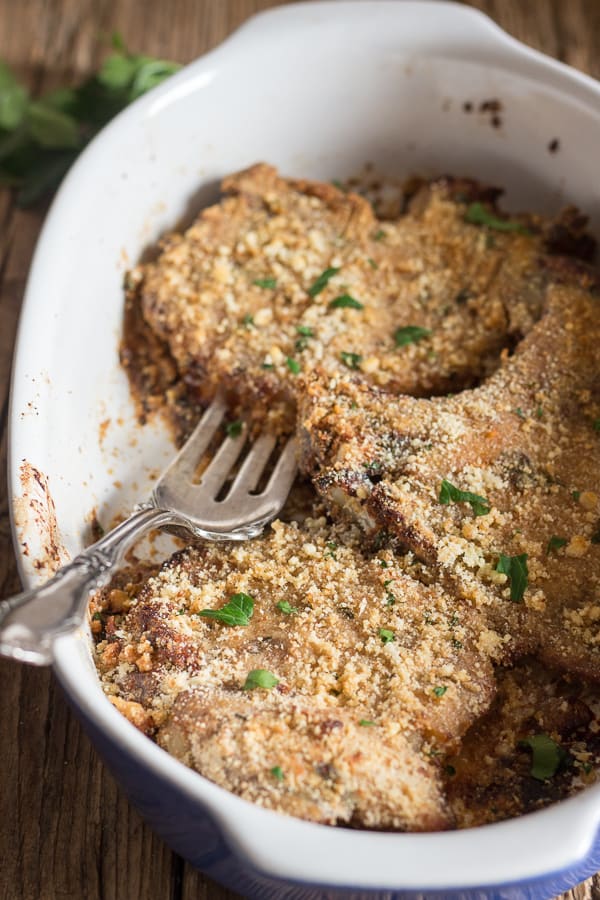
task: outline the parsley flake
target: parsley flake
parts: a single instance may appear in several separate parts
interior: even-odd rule
[[[592,426],[593,428],[596,432],[600,432],[600,419],[595,419]]]
[[[378,633],[383,643],[386,644],[393,642],[395,640],[395,636],[394,632],[388,629],[380,628]]]
[[[434,686],[433,691],[434,695],[438,697],[442,697],[446,692],[448,688],[444,685]]]
[[[279,679],[269,671],[264,669],[254,669],[249,672],[243,686],[243,690],[252,690],[256,688],[261,688],[269,691],[279,683]]]
[[[330,279],[340,271],[339,267],[331,267],[324,270],[322,274],[318,277],[308,289],[307,294],[313,298],[323,291],[323,290],[327,285]]]
[[[364,304],[347,294],[342,294],[332,300],[329,304],[329,308],[333,309],[336,308],[350,308],[360,310],[364,309]]]
[[[462,491],[457,488],[444,478],[441,484],[438,498],[441,505],[447,505],[453,502],[466,502],[470,504],[473,512],[476,517],[486,515],[490,513],[490,502],[485,498],[472,492]]]
[[[520,407],[516,407],[513,411],[515,415],[522,419],[525,419],[526,417],[523,411]]]
[[[578,501],[582,493],[578,490],[573,490],[571,493],[572,498],[577,501]]]
[[[274,766],[270,771],[274,778],[275,778],[279,781],[283,781],[285,776],[281,767],[279,766]]]
[[[362,355],[356,353],[343,351],[340,354],[341,361],[349,368],[355,370],[359,369],[361,363],[363,358]]]
[[[295,375],[299,374],[301,370],[301,366],[299,362],[291,357],[286,357],[286,365],[288,369],[291,373]]]
[[[327,550],[324,555],[327,558],[331,558],[336,559],[337,542],[330,541],[326,543]]]
[[[409,325],[409,326],[400,327],[395,331],[394,336],[395,343],[397,347],[400,347],[408,345],[412,343],[416,343],[432,334],[431,330],[416,326]]]
[[[303,325],[295,326],[298,334],[304,337],[314,337],[314,331],[312,327]]]
[[[255,327],[254,319],[251,314],[246,314],[243,318],[242,323],[247,329],[251,329],[251,328]]]
[[[243,425],[242,420],[236,420],[226,424],[225,429],[227,436],[231,438],[238,438],[242,431]]]
[[[377,723],[371,720],[364,719],[360,719],[358,723],[360,727],[369,727],[376,726]]]
[[[532,752],[532,763],[530,773],[533,778],[542,781],[546,780],[555,775],[560,766],[567,760],[567,753],[558,744],[545,734],[536,734],[519,742],[519,746],[529,748]]]
[[[507,556],[501,553],[496,567],[496,571],[507,575],[510,582],[510,599],[514,602],[520,602],[528,585],[528,580],[527,553],[514,556]]]
[[[276,605],[277,609],[288,615],[295,614],[298,612],[297,608],[292,606],[288,601],[279,601]]]
[[[465,221],[471,224],[484,225],[495,230],[505,232],[515,232],[526,235],[531,235],[530,230],[526,228],[519,222],[499,218],[492,213],[480,202],[474,202],[469,205],[464,216]]]
[[[367,260],[370,266],[375,270],[379,268],[378,264],[372,257],[368,257]]]
[[[550,539],[547,545],[546,551],[546,555],[548,555],[553,551],[555,551],[561,548],[567,544],[567,539],[553,535]]]
[[[380,241],[384,239],[386,237],[386,233],[383,229],[379,229],[374,235],[373,239],[376,241]]]
[[[261,279],[256,279],[252,281],[253,285],[257,286],[264,289],[276,289],[277,285],[276,279],[272,277]]]
[[[198,612],[197,615],[217,620],[228,626],[248,626],[254,610],[254,601],[252,597],[245,593],[241,592],[231,596],[228,602],[222,608],[214,610],[210,609],[205,609]]]

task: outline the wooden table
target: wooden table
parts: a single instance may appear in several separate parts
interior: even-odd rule
[[[221,900],[235,896],[209,881],[172,853],[145,825],[116,787],[81,730],[50,673],[2,661],[0,667],[0,900],[179,900],[208,897]],[[186,62],[207,51],[254,12],[278,4],[266,0],[7,0],[0,0],[0,54],[36,92],[79,79],[97,67],[106,47],[101,38],[117,29],[132,50]],[[600,0],[476,0],[471,4],[486,12],[515,37],[600,79]],[[22,211],[16,208],[9,192],[0,190],[0,471],[5,472],[9,374],[15,329],[30,260],[45,210]],[[6,488],[0,480],[0,597],[19,589],[11,542]],[[600,891],[599,875],[565,896],[576,898],[598,898]]]

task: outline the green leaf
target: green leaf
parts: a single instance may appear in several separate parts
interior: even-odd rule
[[[231,438],[237,438],[241,433],[243,428],[243,424],[242,420],[236,420],[226,424],[225,429],[227,436]]]
[[[296,330],[299,335],[306,337],[314,337],[314,331],[312,327],[308,326],[300,325],[301,326],[296,326]]]
[[[370,266],[375,270],[379,268],[378,264],[372,257],[368,257],[367,260]]]
[[[279,766],[274,766],[270,771],[273,776],[279,781],[283,781],[285,776],[281,767]]]
[[[296,375],[300,373],[301,369],[301,365],[297,361],[290,357],[286,358],[286,363],[287,367],[291,373]]]
[[[359,725],[360,726],[365,727],[369,727],[376,726],[377,723],[375,721],[364,719],[360,719],[358,723]]]
[[[552,536],[549,541],[547,545],[546,551],[546,555],[549,555],[552,551],[556,551],[564,546],[568,543],[567,539],[560,537],[556,536]]]
[[[359,301],[347,294],[343,294],[332,300],[329,304],[329,308],[350,308],[360,310],[364,309],[364,305]]]
[[[341,361],[349,368],[355,370],[359,369],[361,363],[363,358],[360,354],[350,352],[342,351],[340,354]]]
[[[120,51],[109,56],[105,59],[97,76],[98,82],[105,87],[113,91],[118,90],[125,90],[129,89],[132,83],[139,65],[136,58],[125,54]]]
[[[593,428],[596,432],[600,432],[600,419],[596,419],[593,423]]]
[[[340,267],[330,267],[325,270],[314,282],[309,288],[307,292],[309,296],[314,298],[316,296],[326,287],[330,279],[340,271]]]
[[[514,556],[506,556],[501,553],[496,567],[496,571],[507,575],[510,582],[510,599],[514,602],[520,602],[528,585],[528,573],[527,560],[528,556],[526,553]]]
[[[133,100],[159,85],[165,80],[178,71],[181,67],[179,64],[164,60],[157,60],[146,58],[137,58],[143,61],[136,71],[131,89],[130,99]]]
[[[256,286],[266,289],[276,289],[277,285],[276,279],[271,277],[272,278],[256,279],[251,283]]]
[[[519,746],[531,748],[532,754],[532,763],[530,773],[535,779],[543,781],[551,778],[568,758],[567,753],[558,744],[545,734],[536,734],[519,742]]]
[[[434,695],[438,697],[442,697],[446,692],[448,688],[446,687],[448,686],[443,686],[439,685],[441,686],[434,686],[433,691]]]
[[[491,213],[481,202],[474,202],[468,206],[464,218],[467,223],[479,225],[484,225],[495,230],[505,232],[517,232],[528,236],[532,233],[519,222],[499,218]]]
[[[79,130],[77,122],[73,117],[42,101],[34,101],[29,104],[28,115],[29,132],[37,143],[46,148],[69,149],[76,148],[80,142]]]
[[[383,628],[378,631],[379,636],[384,644],[385,644],[395,641],[395,636],[394,632],[388,629]]]
[[[474,493],[460,490],[453,485],[445,479],[441,483],[438,501],[443,505],[447,505],[452,502],[466,502],[470,504],[473,512],[476,517],[486,515],[490,513],[490,505],[487,499]]]
[[[251,596],[242,592],[232,595],[227,603],[221,608],[216,610],[206,609],[199,611],[197,615],[217,620],[228,626],[248,626],[254,610],[254,601]]]
[[[9,69],[0,62],[0,128],[11,131],[18,127],[24,120],[28,104],[28,94],[24,87],[18,84]]]
[[[124,40],[122,36],[118,31],[114,31],[111,36],[111,40],[110,42],[113,49],[116,52],[124,54],[129,54],[125,44]]]
[[[279,601],[276,605],[277,609],[288,615],[295,614],[299,611],[297,608],[292,606],[288,601]]]
[[[77,91],[72,88],[59,88],[44,95],[43,99],[43,103],[65,113],[72,115],[76,109],[77,99]]]
[[[269,690],[276,686],[279,683],[279,679],[269,671],[264,669],[254,669],[249,672],[243,686],[243,690],[251,690],[258,688]]]
[[[395,343],[398,348],[412,343],[416,343],[421,340],[431,335],[432,332],[428,329],[423,328],[419,326],[404,326],[397,329],[394,334]]]
[[[386,233],[383,229],[379,229],[374,235],[373,239],[378,242],[382,240],[386,237]]]

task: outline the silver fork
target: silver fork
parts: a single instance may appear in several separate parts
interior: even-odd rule
[[[222,399],[218,397],[204,414],[196,429],[156,484],[149,501],[136,507],[131,516],[64,566],[47,583],[0,602],[0,655],[37,665],[52,663],[54,640],[79,628],[84,623],[90,594],[106,584],[128,548],[151,529],[166,529],[184,536],[216,541],[249,539],[258,535],[283,507],[296,473],[296,447],[294,438],[287,440],[263,491],[254,493],[276,444],[276,437],[268,433],[261,434],[252,445],[224,498],[217,499],[246,443],[245,425],[238,436],[225,438],[198,481],[194,484],[194,474],[224,418],[226,407]]]

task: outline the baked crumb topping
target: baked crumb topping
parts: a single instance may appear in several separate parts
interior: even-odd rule
[[[156,409],[172,413],[180,439],[223,384],[231,401],[231,428],[242,418],[301,436],[304,482],[294,489],[285,514],[259,539],[243,544],[193,546],[172,556],[159,570],[127,570],[91,602],[97,664],[106,694],[122,713],[175,757],[225,788],[266,807],[323,823],[417,831],[476,825],[526,812],[578,790],[596,777],[600,595],[600,396],[597,355],[600,320],[597,273],[585,264],[593,248],[582,217],[572,208],[553,221],[530,215],[509,218],[496,207],[497,191],[462,178],[411,183],[401,216],[380,221],[365,198],[332,185],[283,178],[263,163],[224,180],[222,202],[204,211],[185,233],[167,236],[155,261],[138,266],[127,277],[126,330],[122,358],[137,393],[142,419]]]

